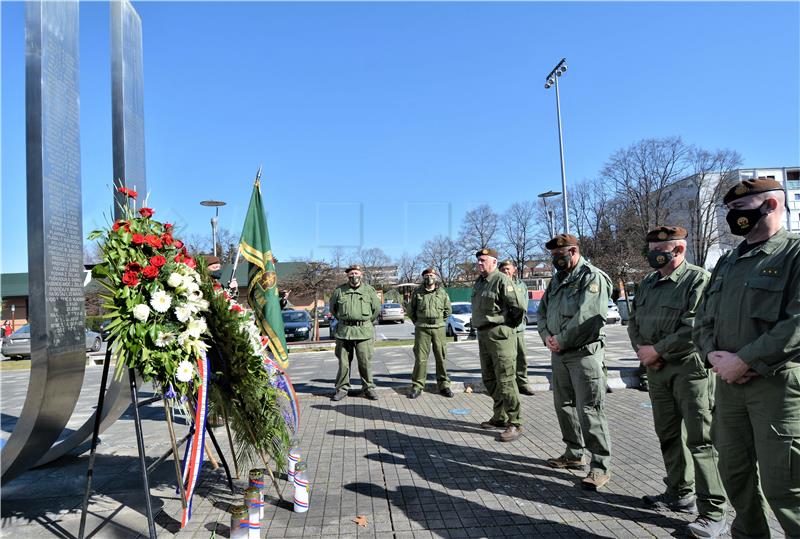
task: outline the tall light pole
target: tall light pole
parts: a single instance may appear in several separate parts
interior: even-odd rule
[[[546,79],[545,89],[548,89],[555,84],[557,108],[559,143],[561,168],[563,199],[562,197],[565,233],[569,233],[568,207],[566,181],[562,129],[560,109],[560,98],[558,80],[563,73],[567,70],[566,59],[564,57],[548,75]]]
[[[215,216],[211,218],[212,233],[213,251],[213,255],[217,257],[217,225],[218,221],[219,207],[226,205],[226,202],[214,200],[206,200],[199,203],[203,206],[211,207],[215,207]]]
[[[557,196],[563,194],[552,190],[536,195],[543,200],[544,208],[547,216],[548,224],[548,228],[551,238],[555,236],[555,227],[553,211],[547,207],[546,199],[552,197]]]

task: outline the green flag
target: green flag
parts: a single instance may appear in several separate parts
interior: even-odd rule
[[[268,345],[276,361],[285,369],[288,365],[288,357],[278,291],[275,267],[270,245],[269,234],[260,193],[260,170],[254,185],[240,241],[240,250],[243,257],[251,264],[248,274],[248,299],[263,335],[267,336],[269,340]]]

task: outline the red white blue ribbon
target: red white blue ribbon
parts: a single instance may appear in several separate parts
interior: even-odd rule
[[[205,442],[207,407],[208,372],[209,368],[206,355],[204,351],[197,359],[197,364],[199,375],[201,380],[198,386],[194,420],[194,431],[187,446],[187,453],[184,459],[183,468],[183,480],[185,488],[186,503],[181,522],[181,528],[185,527],[191,517],[192,507],[192,498],[203,461]]]

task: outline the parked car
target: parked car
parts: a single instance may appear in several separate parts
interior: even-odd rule
[[[607,324],[615,324],[621,322],[621,316],[618,307],[613,301],[609,300],[606,321]]]
[[[333,317],[328,304],[323,307],[319,307],[317,310],[317,318],[319,327],[326,327],[330,326],[331,320]]]
[[[471,303],[467,302],[452,302],[452,313],[448,318],[446,324],[446,335],[448,336],[469,334],[471,327],[471,320],[472,314]]]
[[[281,312],[283,319],[285,337],[287,341],[294,340],[307,340],[311,338],[313,333],[313,321],[308,312],[301,310],[285,310]]]
[[[382,303],[378,319],[378,323],[381,324],[388,322],[398,322],[403,323],[405,319],[405,309],[398,303]]]
[[[3,340],[2,349],[3,355],[10,357],[29,357],[31,354],[30,329],[30,325],[23,325],[9,337]],[[102,338],[99,333],[86,329],[85,332],[85,349],[88,351],[99,351],[102,346]]]
[[[524,320],[526,325],[536,325],[538,322],[538,311],[539,305],[541,300],[529,299],[528,302],[527,311]]]

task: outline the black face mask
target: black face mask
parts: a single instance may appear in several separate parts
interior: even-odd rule
[[[647,255],[647,259],[650,266],[654,269],[658,269],[662,268],[667,265],[673,260],[674,256],[673,252],[653,251],[649,251]]]
[[[431,286],[435,284],[435,277],[431,276],[425,276],[424,279],[424,284],[428,286]]]
[[[744,236],[752,231],[765,214],[761,212],[762,205],[757,208],[748,210],[738,209],[730,209],[726,216],[726,220],[730,228],[732,234],[739,236]]]
[[[555,267],[557,271],[561,271],[569,269],[569,263],[571,256],[570,254],[564,254],[560,255],[554,255],[552,258],[552,263],[554,267]]]
[[[347,278],[349,283],[352,287],[358,287],[361,283],[361,277],[357,276],[351,276]]]
[[[210,271],[210,276],[214,279],[219,280],[221,277],[222,271],[220,270]]]

